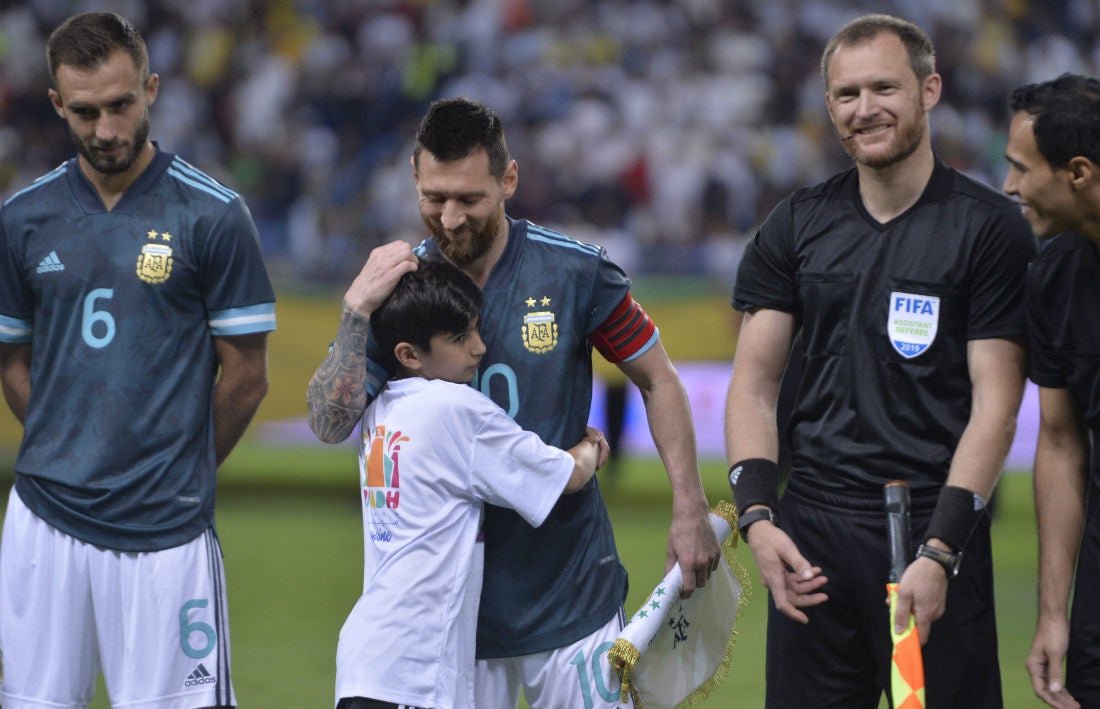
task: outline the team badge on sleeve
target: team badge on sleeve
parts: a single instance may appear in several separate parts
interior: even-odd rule
[[[936,296],[895,292],[891,292],[889,298],[889,316],[887,326],[887,334],[893,347],[899,354],[908,359],[914,358],[924,353],[933,342],[937,333],[940,308],[940,299]]]

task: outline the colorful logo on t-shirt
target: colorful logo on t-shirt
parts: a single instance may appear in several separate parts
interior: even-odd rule
[[[173,237],[169,232],[158,232],[154,229],[147,232],[146,236],[151,241],[144,245],[137,258],[136,272],[139,278],[146,283],[156,284],[165,282],[170,276],[173,263],[172,249],[168,244]],[[158,239],[162,243],[157,243]]]
[[[365,467],[366,471],[366,479],[363,488],[363,497],[367,507],[397,509],[399,505],[400,493],[400,476],[399,455],[402,442],[411,440],[399,431],[388,433],[385,426],[379,424],[374,429],[367,442]]]
[[[923,354],[933,342],[937,332],[940,307],[940,299],[936,296],[895,292],[891,292],[889,301],[888,336],[894,349],[905,358],[910,359]]]
[[[555,314],[548,310],[526,313],[523,321],[522,334],[524,345],[528,351],[538,354],[543,354],[552,351],[557,343],[558,327],[555,320]],[[535,308],[536,304],[544,308],[550,306],[551,300],[547,295],[539,299],[528,297],[525,302],[528,308]]]

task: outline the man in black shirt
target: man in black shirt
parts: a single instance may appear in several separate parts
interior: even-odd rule
[[[1100,79],[1067,74],[1050,81],[1019,87],[1012,95],[1009,106],[1013,114],[1006,153],[1010,168],[1003,189],[1016,197],[1044,248],[1028,273],[1026,296],[1029,353],[1028,376],[1038,385],[1041,413],[1034,472],[1039,544],[1039,587],[1038,622],[1027,665],[1036,694],[1053,707],[1100,706],[1100,647],[1095,630],[1100,621],[1100,489],[1100,460],[1090,451],[1100,429],[1100,236]],[[1069,598],[1075,586],[1071,616]]]
[[[895,623],[903,628],[912,612],[925,650],[927,706],[1001,707],[988,516],[984,509],[1010,447],[1024,382],[1022,281],[1035,247],[1026,223],[1010,200],[939,162],[931,147],[927,115],[942,94],[931,41],[919,27],[887,15],[868,15],[852,21],[831,38],[821,60],[829,114],[854,168],[786,197],[770,214],[748,247],[737,275],[732,305],[745,313],[728,394],[726,423],[731,484],[742,530],[773,601],[768,613],[767,706],[876,707],[890,676],[890,634],[884,603],[889,561],[882,486],[893,478],[907,481],[912,495],[912,530],[921,547],[901,578]],[[802,341],[802,370],[784,432],[790,447],[789,481],[781,503],[778,497],[776,399],[788,354],[797,334]]]

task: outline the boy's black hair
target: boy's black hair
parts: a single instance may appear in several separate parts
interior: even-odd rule
[[[393,292],[370,317],[371,333],[381,349],[391,372],[398,367],[393,351],[398,343],[407,342],[426,352],[430,350],[431,337],[440,333],[458,333],[466,331],[477,318],[483,301],[482,292],[472,280],[457,268],[443,259],[420,259],[418,269],[402,276]]]

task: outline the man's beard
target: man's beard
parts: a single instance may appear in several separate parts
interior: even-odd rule
[[[431,232],[440,251],[450,262],[459,267],[466,266],[476,261],[489,252],[496,238],[499,222],[495,219],[489,219],[479,228],[473,228],[467,224],[457,237],[451,237],[447,235],[439,220],[431,220],[427,217],[422,215],[422,220]]]
[[[150,131],[150,122],[147,113],[137,128],[127,152],[116,157],[103,157],[97,153],[96,148],[102,149],[116,147],[119,143],[102,144],[97,146],[91,146],[83,141],[70,129],[70,135],[78,151],[98,172],[109,175],[123,173],[130,169],[136,162],[140,153],[148,138]]]
[[[884,154],[867,155],[854,140],[841,141],[844,150],[853,160],[868,167],[878,169],[890,167],[903,161],[915,152],[925,137],[925,127],[924,112],[918,109],[919,114],[912,124],[899,130],[895,147]]]

